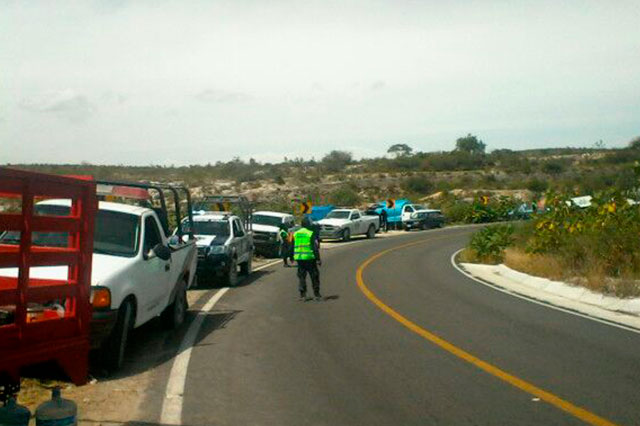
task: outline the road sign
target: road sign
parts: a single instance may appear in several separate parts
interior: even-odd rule
[[[300,212],[303,214],[311,214],[312,210],[312,205],[311,201],[305,201],[300,204]]]
[[[388,209],[392,209],[395,208],[395,200],[390,198],[386,200],[386,206]]]
[[[481,199],[481,201],[483,205],[487,205],[489,202],[489,197],[487,196],[482,196]]]

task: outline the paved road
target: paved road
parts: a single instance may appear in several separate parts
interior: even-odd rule
[[[372,302],[357,285],[356,271],[364,261],[383,250],[413,242],[422,243],[388,252],[370,263],[362,272],[363,284],[383,303],[426,332],[433,333],[464,351],[585,411],[594,424],[640,424],[640,335],[524,301],[485,287],[460,274],[450,263],[450,255],[465,244],[471,231],[463,227],[409,234],[399,238],[365,241],[326,251],[321,272],[325,302],[298,302],[295,271],[277,266],[259,272],[242,286],[226,293],[206,318],[188,368],[182,415],[183,425],[559,425],[586,424],[582,419],[536,397],[456,356],[402,324]]]

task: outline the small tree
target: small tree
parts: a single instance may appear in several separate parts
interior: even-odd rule
[[[393,154],[397,157],[401,156],[405,156],[409,155],[413,152],[413,148],[406,144],[395,144],[391,146],[388,148],[387,153]]]
[[[636,137],[629,142],[629,148],[633,149],[640,150],[640,136],[639,136],[637,137]]]
[[[334,150],[328,154],[323,157],[322,162],[323,166],[330,172],[337,172],[343,170],[346,166],[352,162],[352,155],[350,152]]]
[[[485,154],[486,144],[480,140],[475,136],[469,133],[467,136],[456,139],[456,147],[455,151],[464,152],[472,154]]]

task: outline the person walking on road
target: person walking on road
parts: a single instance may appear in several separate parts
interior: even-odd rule
[[[319,301],[323,299],[320,293],[320,282],[318,266],[323,265],[320,257],[318,239],[316,238],[312,229],[312,224],[309,218],[305,217],[302,221],[302,228],[294,233],[294,259],[298,265],[298,269],[297,273],[299,281],[299,293],[301,301],[306,301],[306,294],[307,290],[306,277],[308,273],[311,279],[315,300]]]
[[[280,257],[282,258],[284,267],[289,267],[288,259],[292,260],[294,259],[289,259],[292,257],[290,248],[289,233],[285,225],[280,223],[280,228],[278,234],[278,240],[280,244],[279,251]]]

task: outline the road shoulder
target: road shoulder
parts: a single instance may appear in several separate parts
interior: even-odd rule
[[[640,298],[623,299],[594,292],[585,288],[571,285],[561,282],[533,276],[514,270],[504,265],[493,265],[462,263],[456,263],[455,254],[451,261],[459,271],[475,281],[513,295],[593,319],[619,326],[640,333]]]

